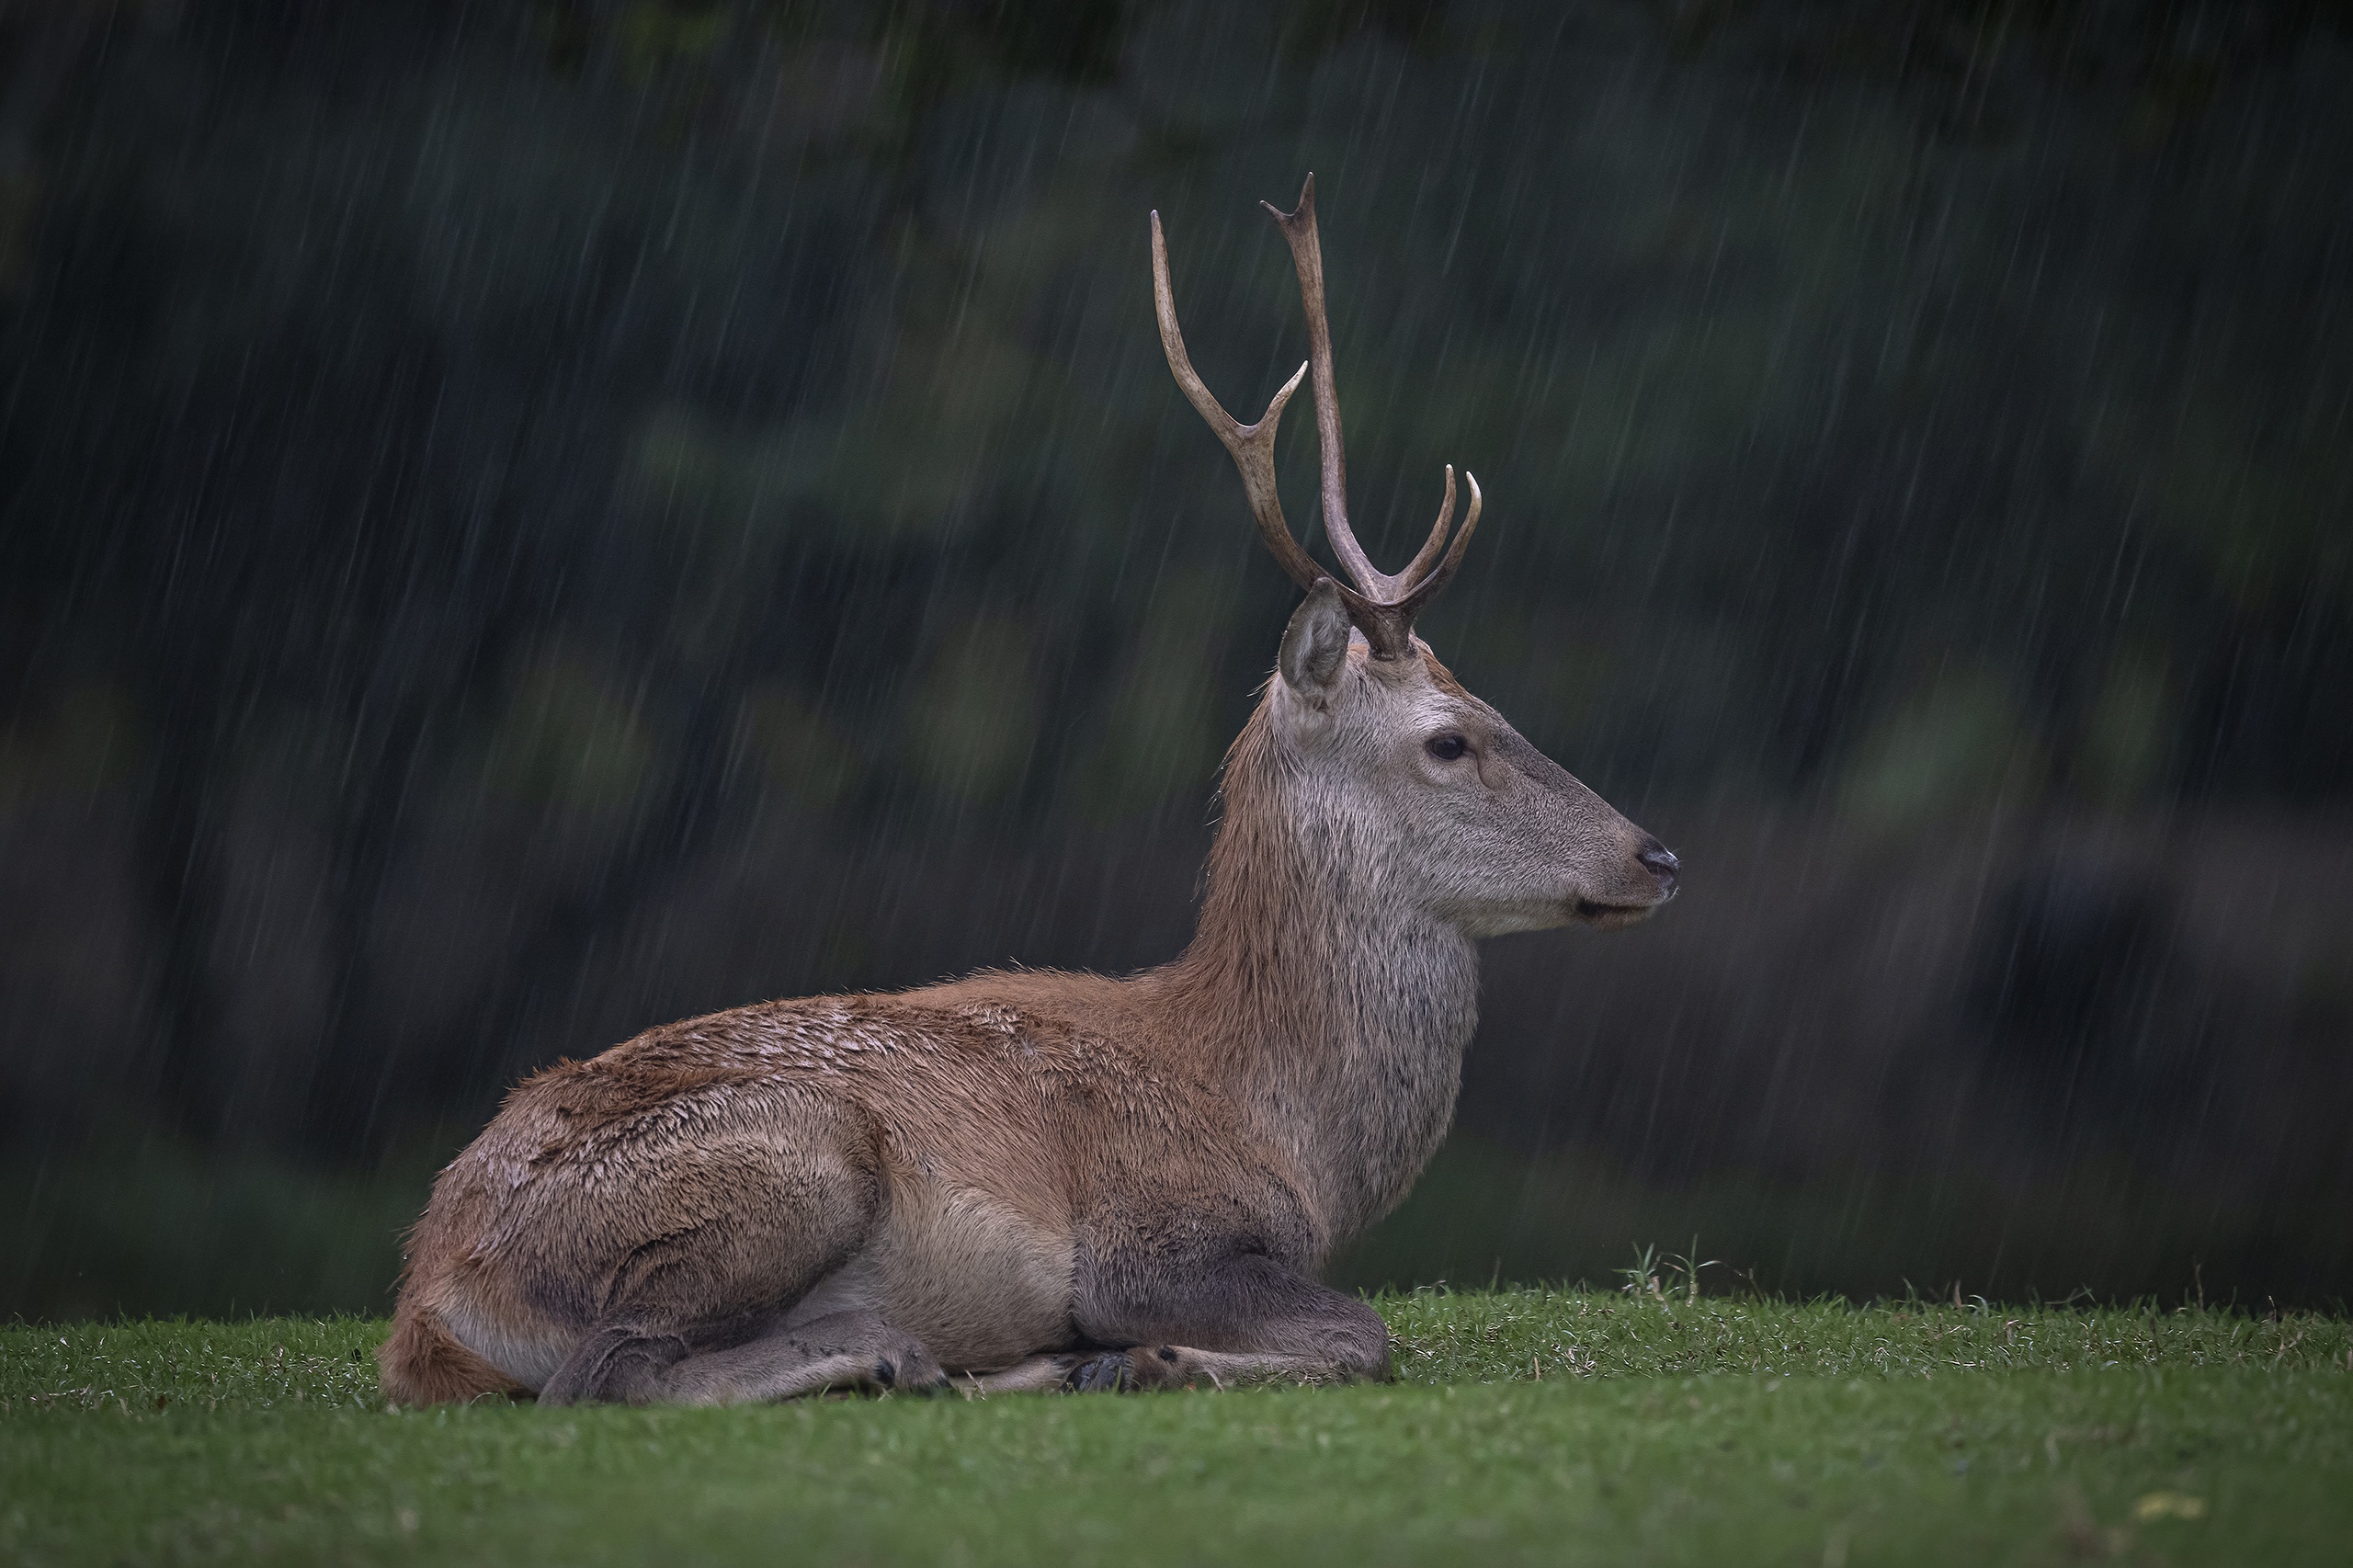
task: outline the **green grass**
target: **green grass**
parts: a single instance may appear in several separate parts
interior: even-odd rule
[[[1381,1300],[1397,1335],[1399,1381],[1389,1386],[1144,1396],[844,1400],[728,1410],[386,1409],[368,1358],[382,1325],[365,1319],[117,1324],[0,1330],[0,1560],[25,1563],[183,1562],[1383,1562],[2040,1563],[2104,1556],[2152,1562],[2336,1562],[2353,1552],[2353,1327],[2341,1318],[2182,1311],[1787,1303],[1756,1299],[1650,1300],[1573,1290],[1413,1295]]]

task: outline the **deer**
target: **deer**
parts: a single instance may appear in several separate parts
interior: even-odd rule
[[[1476,1020],[1479,940],[1575,923],[1612,929],[1642,921],[1676,894],[1679,862],[1466,689],[1414,631],[1415,619],[1456,573],[1483,508],[1475,476],[1459,531],[1452,465],[1428,540],[1395,576],[1376,570],[1352,533],[1312,174],[1290,213],[1265,203],[1292,251],[1312,352],[1253,426],[1233,420],[1193,369],[1178,324],[1159,213],[1150,228],[1155,318],[1175,381],[1233,459],[1264,542],[1306,595],[1290,618],[1257,704],[1226,755],[1194,938],[1175,960],[1124,978],[1033,969],[992,970],[919,989],[760,1003],[654,1028],[585,1061],[558,1062],[515,1086],[484,1131],[441,1172],[407,1244],[392,1331],[378,1354],[383,1391],[401,1404],[534,1395],[540,1403],[772,1402],[826,1391],[1102,1391],[1385,1379],[1392,1369],[1388,1327],[1371,1304],[1318,1278],[1334,1250],[1400,1203],[1448,1132]],[[1312,369],[1326,536],[1349,581],[1327,574],[1291,534],[1272,461],[1279,415]]]

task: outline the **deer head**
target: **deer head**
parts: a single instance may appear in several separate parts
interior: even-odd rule
[[[1460,531],[1449,535],[1457,497],[1453,468],[1446,468],[1443,501],[1429,537],[1401,574],[1377,571],[1356,540],[1347,516],[1345,463],[1311,174],[1291,213],[1264,204],[1290,244],[1307,319],[1312,354],[1250,426],[1232,419],[1193,369],[1178,326],[1159,214],[1151,218],[1155,309],[1164,347],[1176,382],[1234,459],[1264,542],[1308,596],[1288,624],[1261,714],[1281,773],[1319,834],[1339,828],[1353,852],[1379,855],[1388,887],[1474,937],[1580,921],[1611,927],[1639,921],[1675,894],[1677,858],[1522,737],[1497,711],[1462,687],[1412,629],[1415,618],[1455,574],[1483,510],[1480,485],[1466,472],[1469,502]],[[1293,536],[1282,513],[1272,459],[1277,428],[1285,403],[1312,370],[1326,531],[1353,586],[1327,574]]]

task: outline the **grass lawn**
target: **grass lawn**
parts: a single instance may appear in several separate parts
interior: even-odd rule
[[[1381,1298],[1397,1337],[1399,1381],[1386,1386],[1163,1395],[838,1400],[723,1410],[386,1409],[369,1358],[383,1326],[363,1318],[0,1328],[0,1561],[28,1563],[183,1562],[1349,1562],[2053,1563],[2103,1557],[2154,1563],[2353,1562],[2353,1326],[2342,1318],[2182,1311],[1826,1304],[1509,1290]]]

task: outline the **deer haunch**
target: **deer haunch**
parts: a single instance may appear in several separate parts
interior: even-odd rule
[[[555,1067],[521,1085],[485,1134],[445,1171],[412,1247],[412,1272],[383,1369],[393,1397],[417,1401],[527,1387],[550,1399],[770,1399],[848,1383],[903,1388],[939,1383],[947,1368],[1037,1381],[1033,1352],[1074,1346],[1052,1378],[1086,1382],[1104,1351],[1150,1342],[1181,1346],[1120,1376],[1130,1385],[1272,1375],[1339,1376],[1376,1371],[1385,1352],[1362,1305],[1311,1283],[1313,1230],[1265,1150],[1219,1125],[1199,1090],[1149,1072],[1111,1043],[1003,1004],[944,997],[824,1000],[747,1008],[653,1031],[591,1062]],[[1260,1329],[1264,1366],[1248,1363],[1235,1324]],[[452,1344],[475,1374],[471,1386],[443,1371]],[[1073,1154],[1085,1153],[1096,1177],[1073,1180]],[[1187,1296],[1156,1288],[1173,1267]]]

